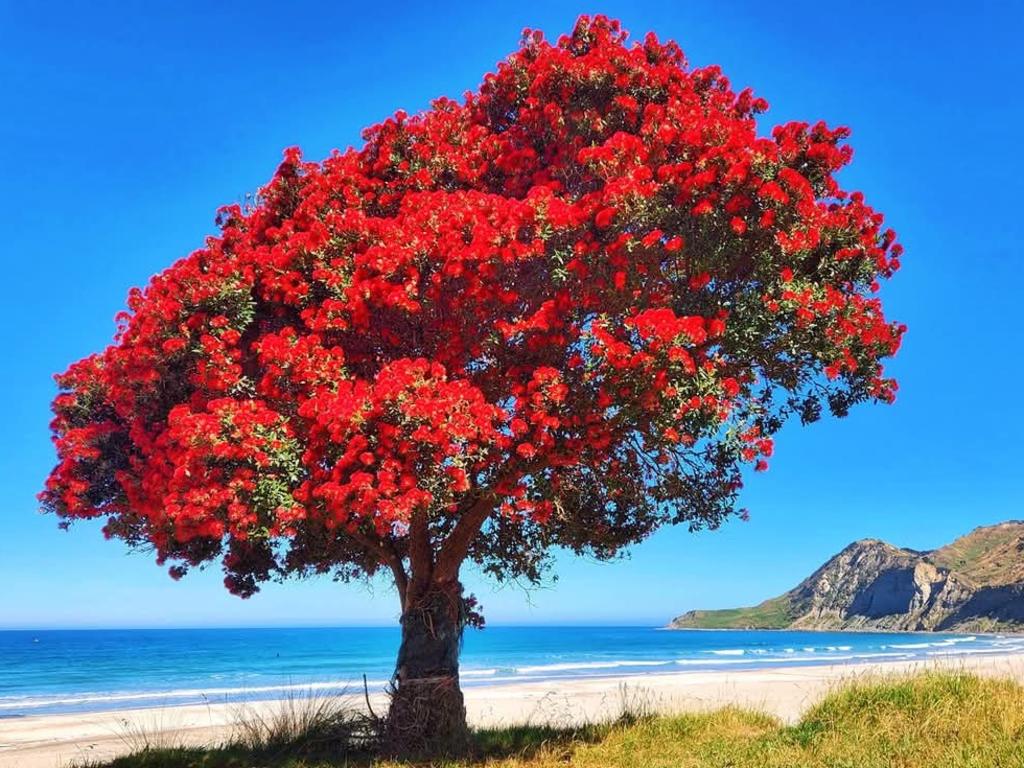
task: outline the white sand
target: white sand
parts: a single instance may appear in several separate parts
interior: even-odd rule
[[[1024,654],[961,656],[926,662],[889,662],[869,664],[792,667],[755,670],[675,673],[565,681],[554,681],[470,687],[465,692],[468,715],[474,725],[503,725],[528,722],[546,722],[559,725],[607,719],[622,713],[624,702],[663,712],[697,711],[733,705],[764,711],[791,722],[836,686],[851,679],[904,673],[939,668],[963,670],[994,677],[1008,677],[1024,682]],[[247,705],[229,704],[194,705],[67,715],[44,715],[0,720],[0,768],[54,768],[76,762],[89,762],[133,751],[145,743],[158,746],[209,745],[228,737],[243,711],[274,712],[285,706],[280,702],[255,702]],[[379,714],[387,707],[382,697],[374,697],[373,706]],[[353,705],[364,706],[361,697],[354,697]]]

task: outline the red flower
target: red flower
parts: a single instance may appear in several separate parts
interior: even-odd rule
[[[601,209],[596,215],[594,219],[595,225],[600,229],[606,229],[611,225],[617,213],[616,209],[611,207]]]
[[[533,458],[536,454],[536,449],[531,443],[520,443],[516,448],[516,453],[521,457],[528,460]]]

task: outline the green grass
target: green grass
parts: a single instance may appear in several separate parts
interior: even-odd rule
[[[1024,567],[1020,555],[1021,540],[1024,535],[1024,524],[1018,521],[1010,521],[997,525],[979,528],[930,553],[929,558],[938,565],[954,571],[980,586],[988,586],[1017,583],[1024,575]]]
[[[781,629],[787,627],[793,619],[789,602],[784,596],[767,600],[756,606],[732,609],[710,610],[699,610],[687,615],[685,619],[676,619],[672,626],[711,629]]]
[[[840,689],[811,709],[796,725],[786,726],[768,715],[731,708],[704,714],[673,716],[633,715],[611,723],[564,729],[535,726],[480,730],[475,733],[476,754],[470,759],[440,764],[452,768],[696,768],[706,766],[729,768],[1024,768],[1024,689],[1015,682],[985,679],[963,674],[935,672],[871,683],[859,682]],[[323,768],[353,767],[396,768],[401,764],[375,760],[369,752],[344,747],[358,721],[324,710],[338,730],[338,738],[325,738],[325,728],[314,726],[314,744],[297,732],[278,733],[273,727],[258,735],[215,749],[148,749],[106,764],[107,768]]]

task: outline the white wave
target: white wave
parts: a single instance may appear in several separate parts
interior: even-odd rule
[[[623,660],[617,661],[573,662],[518,667],[514,668],[517,674],[530,674],[540,672],[553,672],[590,669],[605,669],[640,666],[644,667],[663,666],[673,663],[667,660],[647,661],[631,661]]]
[[[946,650],[928,651],[925,655],[934,656],[954,656],[980,654],[1005,654],[1017,651],[1024,650],[1024,646],[1002,646],[997,648],[986,648],[968,649]]]
[[[912,658],[914,654],[897,652],[869,652],[869,653],[823,656],[788,655],[765,658],[736,658],[709,660],[701,659],[678,659],[675,664],[685,666],[717,666],[729,664],[733,665],[786,664],[790,665],[809,662],[820,663],[829,663],[837,661],[846,661],[858,659],[883,658]]]
[[[869,653],[853,654],[853,658],[880,658],[884,657],[889,658],[914,658],[914,653],[898,652],[867,652]]]
[[[913,654],[892,652],[888,653],[884,652],[879,652],[875,653],[851,654],[822,656],[808,656],[788,657],[772,659],[765,659],[766,662],[790,664],[800,662],[813,662],[826,664],[838,661],[884,657],[897,658],[911,658]]]
[[[896,643],[880,646],[886,648],[922,649],[929,648],[937,648],[953,646],[957,644],[973,642],[977,641],[977,637],[973,636],[966,637],[946,638],[941,640],[910,643]]]
[[[705,651],[711,654],[723,656],[741,656],[745,654],[745,649],[716,649],[716,650]]]
[[[881,648],[891,648],[914,649],[922,649],[934,647],[933,643],[926,642],[922,643],[915,643],[893,644],[882,645]]]
[[[460,676],[464,677],[471,676],[488,676],[495,675],[499,670],[495,668],[488,669],[476,669],[460,670]]]
[[[798,664],[802,662],[821,662],[853,659],[855,656],[834,656],[830,657],[786,655],[781,657],[769,657],[740,659],[736,658],[710,660],[692,659],[680,659],[675,662],[680,665],[702,665],[743,664],[748,665],[771,664]]]
[[[314,683],[236,687],[175,689],[166,691],[119,692],[109,693],[92,692],[57,694],[47,697],[0,697],[0,710],[10,710],[22,708],[39,708],[51,706],[68,706],[112,702],[147,701],[160,701],[168,699],[194,698],[198,699],[223,696],[270,693],[330,691],[346,692],[350,689],[356,690],[352,681],[331,681]],[[373,687],[381,687],[387,684],[388,680],[368,680],[367,685]]]

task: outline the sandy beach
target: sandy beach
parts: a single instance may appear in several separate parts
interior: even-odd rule
[[[708,710],[731,704],[767,712],[791,722],[831,690],[846,681],[933,669],[956,669],[993,677],[1008,677],[1024,682],[1024,654],[1004,655],[954,656],[928,661],[874,663],[710,672],[706,671],[469,687],[465,693],[469,720],[476,726],[545,722],[560,725],[605,719],[618,715],[626,702],[665,713]],[[51,768],[116,756],[136,749],[143,741],[160,746],[213,744],[230,736],[235,723],[246,710],[273,712],[282,702],[259,702],[109,711],[99,713],[31,716],[0,720],[0,768]],[[387,707],[382,697],[371,697],[374,710],[382,713]],[[352,697],[352,706],[365,706],[361,697]]]

